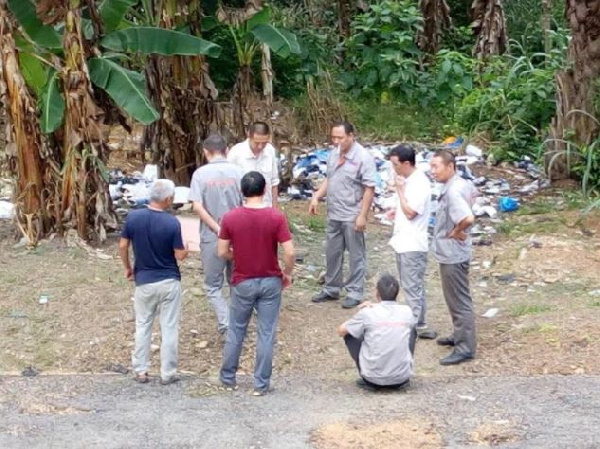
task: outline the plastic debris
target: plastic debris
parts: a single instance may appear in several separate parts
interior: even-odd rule
[[[497,314],[499,311],[499,309],[497,308],[490,308],[481,316],[487,318],[492,318],[497,315]]]
[[[478,158],[483,156],[483,151],[478,147],[474,145],[470,144],[468,144],[465,149],[465,153],[469,156],[477,157]]]
[[[45,294],[41,294],[38,301],[40,305],[41,304],[47,304],[49,301],[49,295]]]
[[[1,202],[0,200],[0,219],[11,219],[14,217],[15,211],[15,206],[11,202],[2,200]]]
[[[498,203],[500,211],[505,212],[512,212],[517,210],[520,206],[520,204],[518,200],[512,197],[500,197],[498,201]]]

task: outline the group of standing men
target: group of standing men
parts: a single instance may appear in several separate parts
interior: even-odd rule
[[[247,140],[234,146],[227,152],[227,144],[219,135],[211,135],[201,143],[207,163],[196,170],[192,179],[189,199],[200,218],[200,246],[203,265],[205,290],[217,317],[217,331],[226,336],[220,380],[227,387],[236,388],[236,373],[242,346],[252,311],[256,309],[258,324],[257,354],[254,377],[255,395],[262,395],[269,389],[272,365],[272,356],[282,289],[290,285],[294,261],[294,248],[285,215],[278,211],[277,195],[279,178],[277,153],[270,143],[270,129],[265,123],[257,122],[249,127]],[[376,171],[374,158],[356,141],[353,126],[345,121],[332,125],[331,139],[334,146],[327,161],[327,177],[314,194],[309,206],[309,213],[317,215],[319,199],[327,197],[326,271],[324,288],[311,300],[317,303],[338,300],[345,289],[344,308],[362,307],[357,314],[341,331],[362,375],[358,357],[365,359],[369,350],[377,352],[371,340],[394,314],[405,325],[407,318],[387,307],[376,313],[363,305],[366,267],[365,227],[375,193]],[[120,252],[129,280],[135,278],[136,345],[132,359],[138,382],[148,381],[150,335],[154,317],[160,312],[162,337],[161,356],[161,383],[176,382],[177,324],[181,300],[180,275],[176,262],[185,258],[187,251],[182,242],[179,222],[165,211],[172,202],[174,187],[169,180],[159,180],[153,185],[149,209],[131,212],[122,233]],[[470,209],[472,192],[466,182],[456,175],[454,156],[448,152],[440,152],[434,158],[430,166],[433,177],[444,185],[439,201],[432,249],[440,265],[443,291],[454,325],[453,336],[438,339],[438,344],[454,346],[454,351],[439,363],[456,365],[475,356],[475,334],[473,308],[468,285],[468,272],[471,248],[468,232],[474,220]],[[392,150],[390,158],[395,174],[391,184],[398,194],[399,202],[391,245],[395,249],[401,287],[413,318],[407,325],[418,330],[420,338],[435,338],[437,334],[426,327],[425,320],[426,308],[424,278],[428,249],[428,226],[431,192],[430,183],[425,174],[415,168],[415,152],[410,146],[400,145]],[[378,285],[378,295],[382,301],[395,301],[394,278],[384,277]],[[231,300],[229,305],[222,294],[226,279],[231,286]],[[285,268],[280,268],[277,256],[278,244],[283,247]],[[344,283],[343,264],[345,250],[349,258],[349,272]],[[128,252],[130,244],[134,248],[135,268],[131,269]],[[410,354],[410,369],[397,371],[412,373],[413,337]],[[377,385],[377,374],[370,373],[370,381]],[[395,375],[393,385],[404,383]]]

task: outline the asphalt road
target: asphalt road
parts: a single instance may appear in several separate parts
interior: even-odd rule
[[[301,378],[274,378],[275,391],[264,397],[251,397],[249,379],[244,379],[239,391],[214,393],[203,378],[186,378],[179,384],[161,387],[156,380],[146,385],[138,385],[126,376],[75,376],[0,377],[0,449],[39,448],[270,448],[274,449],[311,448],[309,440],[312,431],[328,423],[348,421],[362,423],[411,418],[432,424],[447,448],[478,447],[469,442],[467,436],[476,427],[485,423],[510,422],[515,441],[496,445],[503,448],[600,448],[600,377],[578,376],[447,378],[416,378],[408,391],[401,393],[370,393],[357,389],[352,383]]]

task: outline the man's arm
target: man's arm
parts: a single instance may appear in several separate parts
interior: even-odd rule
[[[187,242],[186,245],[184,249],[174,249],[174,254],[175,258],[179,261],[183,261],[188,255],[189,252]]]
[[[311,200],[309,204],[309,212],[312,216],[317,214],[318,204],[319,200],[325,196],[327,191],[328,180],[326,177],[321,184],[316,192],[314,192]]]
[[[119,242],[119,255],[124,266],[125,270],[125,275],[128,280],[133,280],[133,271],[131,267],[129,253],[130,240],[122,237]]]
[[[289,287],[291,284],[292,277],[291,279],[292,272],[295,264],[295,251],[294,246],[292,240],[288,240],[288,241],[281,243],[282,248],[284,253],[283,256],[284,263],[283,276],[284,288]]]
[[[193,208],[196,212],[200,218],[202,222],[204,222],[211,230],[217,234],[219,233],[220,227],[219,225],[204,207],[202,203],[198,201],[193,201]]]
[[[227,240],[219,238],[218,240],[217,253],[219,257],[229,260],[233,260],[233,252],[231,249],[230,244],[230,240]]]
[[[361,210],[356,220],[355,226],[355,230],[361,232],[365,230],[369,210],[370,210],[375,193],[375,187],[365,187],[364,193],[361,206]]]
[[[474,223],[475,219],[474,215],[468,215],[459,222],[454,227],[450,232],[447,237],[462,241],[466,240],[467,236],[464,231],[468,228]]]
[[[278,207],[278,185],[273,185],[271,189],[272,190],[271,194],[272,198],[272,207],[277,209]]]
[[[397,177],[395,181],[396,190],[399,200],[401,209],[404,214],[408,220],[413,220],[419,214],[411,208],[408,203],[405,193],[405,178]]]
[[[338,329],[338,335],[341,337],[345,337],[349,333],[346,326],[346,323],[344,323],[340,325]]]

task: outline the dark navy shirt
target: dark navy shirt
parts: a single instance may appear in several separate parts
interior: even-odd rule
[[[181,276],[174,253],[174,249],[184,249],[181,233],[181,224],[175,217],[167,212],[148,209],[140,209],[129,213],[124,227],[120,236],[131,241],[135,258],[134,269],[134,276],[136,285],[142,285],[157,282],[168,279],[180,280]]]

